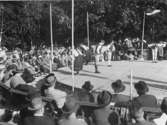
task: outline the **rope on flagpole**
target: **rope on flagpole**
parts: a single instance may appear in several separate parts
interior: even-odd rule
[[[72,0],[72,35],[71,33],[72,37],[72,84],[73,82],[72,90],[74,93],[75,83],[74,70],[74,0]]]

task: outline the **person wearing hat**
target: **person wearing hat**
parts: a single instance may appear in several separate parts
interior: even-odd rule
[[[45,89],[43,91],[44,95],[49,98],[53,99],[56,103],[58,107],[58,108],[62,108],[63,104],[64,106],[65,99],[67,95],[66,92],[62,91],[58,89],[55,89],[56,84],[57,80],[54,74],[52,73],[51,73],[45,77],[45,81],[44,85]]]
[[[145,120],[144,115],[144,109],[141,103],[137,101],[132,101],[130,105],[130,110],[132,118],[134,119],[133,123],[129,124],[130,125],[156,125],[154,123],[149,121]]]
[[[126,95],[125,95],[121,93],[125,90],[125,86],[120,79],[118,80],[117,80],[111,84],[112,90],[113,88],[114,94],[112,96],[112,103],[113,101],[116,105],[117,104],[125,102],[128,102],[130,99],[130,97]]]
[[[32,99],[30,105],[27,109],[31,112],[32,112],[32,115],[24,117],[25,118],[22,118],[19,124],[20,125],[55,125],[55,124],[54,120],[44,115],[44,102],[42,101],[42,97],[38,96],[33,98]]]
[[[155,124],[156,122],[156,125],[166,125],[167,123],[167,97],[165,97],[162,101],[160,108],[161,108],[162,114],[160,117],[153,120]]]
[[[107,91],[103,91],[98,95],[97,100],[99,107],[100,108],[95,109],[93,112],[93,118],[92,116],[94,123],[94,124],[99,125],[110,125],[110,124],[108,120],[108,118],[110,114],[110,113],[114,112],[109,108],[111,108],[110,104],[112,97],[111,93]]]
[[[21,84],[25,84],[33,82],[35,80],[34,75],[34,71],[33,73],[30,69],[26,68],[25,68],[23,72],[24,73],[18,73],[13,76],[10,81],[10,86],[11,88],[15,88],[17,85]]]
[[[138,94],[138,97],[134,98],[134,100],[136,100],[142,104],[142,106],[147,107],[157,107],[157,101],[156,97],[152,95],[146,94],[149,90],[148,86],[147,85],[144,81],[140,81],[134,85],[135,88]]]
[[[91,93],[92,88],[93,90],[93,86],[90,81],[85,81],[85,82],[82,86],[82,90],[79,94],[81,98],[81,100],[87,101],[90,102],[94,102],[94,98],[92,94]]]
[[[77,118],[76,113],[80,105],[79,103],[74,96],[67,96],[66,101],[62,109],[63,115],[65,117],[61,117],[63,118],[59,120],[58,124],[61,125],[87,125],[87,124],[84,119],[81,119]]]

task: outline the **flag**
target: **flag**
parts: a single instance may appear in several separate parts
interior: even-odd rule
[[[161,10],[157,9],[155,10],[151,11],[153,12],[147,13],[145,14],[148,16],[150,16],[161,12]]]

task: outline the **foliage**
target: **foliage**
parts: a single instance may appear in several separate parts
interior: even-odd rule
[[[167,4],[161,1],[151,0],[85,0],[83,1],[75,1],[75,43],[77,44],[84,41],[87,36],[86,17],[88,11],[89,15],[90,39],[92,43],[100,42],[99,40],[103,39],[109,42],[113,39],[123,39],[126,37],[137,37],[141,38],[143,18],[144,12],[149,12],[155,9],[161,9],[161,13],[153,16],[146,16],[145,33],[145,39],[150,42],[164,40],[166,40],[167,36]],[[49,10],[49,6],[50,2],[44,1],[39,2],[39,1],[14,1],[10,2],[0,2],[0,27],[3,31],[2,38],[2,44],[10,48],[18,46],[29,49],[33,45],[39,46],[43,44],[50,46],[50,29]],[[53,28],[53,35],[54,43],[60,45],[70,45],[71,37],[71,1],[65,0],[67,1],[56,2],[52,2]]]

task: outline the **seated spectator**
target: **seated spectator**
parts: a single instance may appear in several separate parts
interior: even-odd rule
[[[13,76],[10,80],[10,87],[13,88],[17,87],[19,84],[25,84],[33,82],[35,79],[33,75],[35,74],[30,70],[26,68],[26,70],[25,68],[22,74],[19,73]]]
[[[21,120],[19,124],[22,125],[55,125],[54,121],[50,118],[46,116],[44,116],[44,104],[41,97],[39,96],[40,97],[35,97],[31,100],[31,104],[28,108],[28,110],[32,112],[33,115],[32,115],[25,117],[22,119]]]
[[[79,95],[79,99],[82,99],[79,101],[81,101],[84,100],[82,101],[94,102],[94,98],[92,94],[91,93],[92,88],[93,90],[93,85],[89,82],[91,81],[86,81],[82,86],[82,91],[78,93]]]
[[[86,81],[82,86],[82,91],[78,93],[78,97],[80,101],[83,101],[88,103],[88,105],[85,106],[85,105],[80,106],[79,112],[81,112],[82,116],[84,116],[86,121],[88,122],[86,123],[90,123],[91,121],[91,117],[93,109],[91,106],[89,106],[89,102],[93,103],[94,101],[94,97],[91,92],[92,88],[93,90],[93,85],[89,82],[91,81]]]
[[[132,101],[131,108],[130,107],[131,111],[131,114],[135,121],[133,122],[136,122],[131,124],[133,125],[156,125],[152,122],[146,121],[144,118],[144,112],[142,106],[139,102],[135,101]]]
[[[93,114],[92,118],[93,116],[93,121],[95,125],[110,125],[109,120],[108,122],[108,118],[110,114],[111,112],[112,114],[112,110],[109,108],[111,108],[110,103],[112,98],[112,94],[111,96],[110,92],[106,91],[102,91],[98,96],[97,100],[98,102],[99,108],[94,110]]]
[[[65,99],[67,95],[65,92],[58,89],[55,89],[55,86],[57,81],[55,75],[51,73],[52,74],[47,75],[45,78],[46,81],[45,82],[44,86],[48,86],[43,90],[44,92],[44,94],[45,96],[50,98],[54,100],[56,103],[58,107],[58,108],[62,108],[64,104],[65,100]]]
[[[113,112],[109,115],[108,120],[110,124],[111,125],[121,125],[121,121],[119,117],[119,114],[115,112]]]
[[[74,97],[69,97],[71,96],[67,97],[66,101],[62,109],[64,117],[61,119],[60,120],[58,123],[60,125],[87,125],[87,123],[82,119],[80,119],[76,117],[76,113],[79,107],[79,104]]]
[[[161,109],[162,113],[161,117],[153,120],[155,124],[156,122],[156,125],[166,125],[167,123],[167,98],[164,98],[161,104]]]
[[[134,85],[136,86],[134,86],[139,96],[133,99],[136,100],[141,103],[143,107],[157,107],[157,101],[156,97],[152,95],[146,94],[149,90],[148,86],[147,85],[144,81],[139,81],[139,82]]]
[[[122,102],[128,102],[130,99],[130,97],[125,95],[121,94],[125,89],[125,85],[123,84],[121,80],[115,80],[117,81],[113,82],[111,86],[114,91],[114,94],[112,96],[112,102],[116,102],[114,103],[118,104]]]

